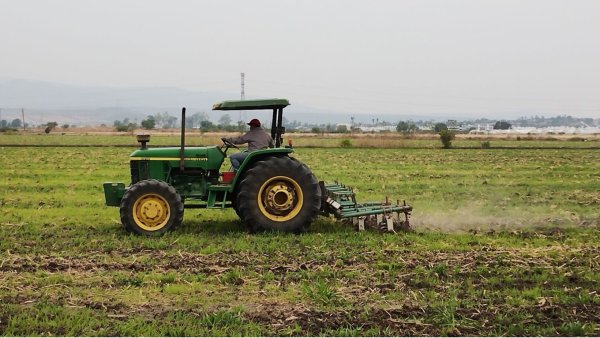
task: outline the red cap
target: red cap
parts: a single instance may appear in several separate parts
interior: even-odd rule
[[[261,122],[257,119],[253,119],[248,123],[246,123],[250,126],[255,127],[259,127],[261,126]]]

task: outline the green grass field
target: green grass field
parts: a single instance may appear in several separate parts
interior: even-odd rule
[[[412,221],[416,232],[395,234],[359,233],[335,220],[320,218],[306,235],[270,233],[248,235],[232,210],[187,210],[183,226],[161,237],[148,238],[127,234],[119,223],[118,208],[104,207],[103,181],[129,182],[128,154],[133,148],[94,147],[83,148],[0,147],[0,333],[4,335],[218,335],[387,335],[600,335],[600,154],[599,150],[541,145],[549,149],[437,149],[438,145],[416,149],[297,148],[294,156],[308,164],[320,180],[337,180],[355,187],[359,201],[405,198],[415,209]],[[130,144],[132,138],[104,137],[87,144]],[[0,144],[30,143],[19,135],[1,136]],[[69,144],[58,136],[34,141],[47,144]],[[560,140],[560,144],[585,144]]]

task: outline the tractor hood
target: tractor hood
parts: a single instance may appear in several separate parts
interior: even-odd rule
[[[174,158],[179,161],[181,148],[177,147],[168,147],[166,148],[158,148],[146,149],[142,150],[140,149],[133,152],[130,156],[135,158],[139,157],[153,159],[161,158],[165,159],[169,159]],[[218,155],[222,156],[221,150],[216,146],[210,146],[208,147],[189,147],[184,149],[184,157],[186,158],[210,157],[210,155]]]
[[[225,156],[219,147],[215,146],[210,146],[206,147],[189,147],[184,149],[184,159],[186,163],[185,166],[196,167],[206,169],[218,169],[221,165],[225,157]],[[131,161],[164,161],[169,162],[171,166],[178,166],[180,159],[180,153],[181,149],[178,147],[170,147],[166,148],[139,149],[131,153],[130,158]]]

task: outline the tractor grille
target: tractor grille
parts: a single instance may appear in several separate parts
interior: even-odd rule
[[[135,184],[136,183],[140,180],[139,171],[139,167],[138,165],[139,161],[130,161],[130,166],[131,180],[131,184]]]
[[[130,169],[132,184],[136,183],[140,181],[148,179],[150,174],[149,161],[145,160],[137,160],[133,161],[130,161]]]

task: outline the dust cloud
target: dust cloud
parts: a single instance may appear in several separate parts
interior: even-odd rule
[[[555,227],[582,226],[590,226],[597,222],[590,222],[590,220],[582,220],[575,215],[569,214],[559,214],[533,215],[524,210],[510,210],[501,215],[493,215],[486,211],[472,206],[464,206],[454,210],[434,211],[429,212],[416,210],[411,217],[411,224],[413,228],[417,229],[447,232],[488,231],[492,230],[497,231],[530,229],[531,230]]]

